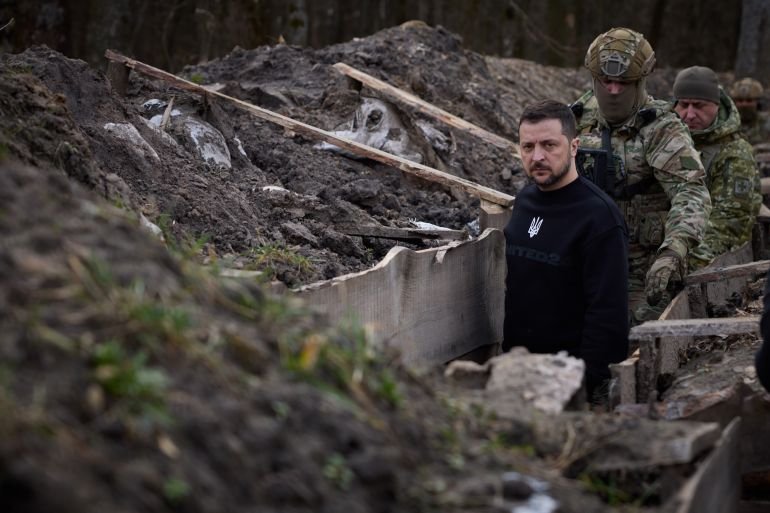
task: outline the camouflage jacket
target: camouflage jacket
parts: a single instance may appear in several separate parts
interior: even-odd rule
[[[742,136],[752,145],[766,143],[770,143],[770,116],[768,113],[760,111],[752,122],[746,123],[741,123],[740,128]]]
[[[711,207],[711,201],[705,183],[705,172],[688,130],[667,102],[649,98],[644,106],[624,124],[611,130],[611,144],[615,159],[616,179],[637,190],[629,197],[615,198],[628,226],[630,244],[642,247],[647,254],[671,249],[684,260],[691,249],[699,244],[705,230]],[[601,148],[601,132],[609,126],[599,113],[598,104],[592,91],[588,91],[575,103],[580,145],[584,148]]]
[[[704,237],[700,245],[691,252],[690,261],[691,269],[707,265],[715,257],[739,246],[750,240],[753,225],[762,200],[759,175],[750,144],[740,136],[740,116],[733,102],[725,92],[720,89],[720,103],[717,117],[710,127],[704,130],[692,132],[692,136],[706,170],[706,184],[709,190],[713,206]]]

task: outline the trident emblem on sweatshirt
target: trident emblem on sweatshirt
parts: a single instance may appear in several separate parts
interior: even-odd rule
[[[530,238],[531,238],[538,234],[543,222],[543,219],[538,217],[533,217],[528,231]]]

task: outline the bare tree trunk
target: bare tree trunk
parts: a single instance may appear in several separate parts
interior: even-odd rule
[[[767,23],[770,12],[770,0],[743,0],[740,33],[735,66],[736,77],[747,76],[758,76],[758,63],[760,56],[761,43],[765,36]]]

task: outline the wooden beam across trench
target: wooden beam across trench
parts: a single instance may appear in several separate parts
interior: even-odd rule
[[[333,67],[339,72],[363,84],[394,102],[409,106],[421,113],[439,121],[453,128],[459,129],[469,133],[494,146],[510,151],[512,156],[517,160],[521,160],[518,144],[463,119],[433,105],[410,93],[395,87],[366,73],[339,61]]]
[[[340,62],[333,66],[337,71],[379,93],[389,100],[413,109],[424,115],[452,128],[464,131],[482,140],[499,148],[509,151],[511,156],[517,160],[521,161],[519,145],[509,140],[452,114],[408,92],[398,88],[344,63]],[[482,230],[486,228],[495,228],[504,229],[512,213],[512,209],[508,206],[501,206],[482,198],[480,209],[481,210],[480,223]]]
[[[767,273],[770,268],[770,260],[760,260],[760,261],[716,267],[708,266],[708,267],[690,274],[685,279],[685,285],[693,285],[703,283],[708,283],[742,277],[750,277],[759,274]]]
[[[396,168],[405,173],[448,187],[457,187],[488,202],[505,207],[511,207],[514,201],[512,196],[436,169],[425,166],[334,134],[260,107],[183,79],[167,72],[110,50],[105,50],[105,57],[112,62],[121,63],[138,72],[164,81],[180,89],[225,100],[258,117],[276,124],[314,140],[323,141],[347,150],[360,157],[369,158]]]
[[[344,225],[339,227],[340,232],[350,235],[377,238],[383,238],[406,241],[415,240],[463,240],[468,238],[468,232],[464,230],[438,229],[426,229],[391,227],[379,225]]]

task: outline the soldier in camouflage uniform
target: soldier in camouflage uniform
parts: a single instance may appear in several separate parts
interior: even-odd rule
[[[640,33],[624,28],[614,28],[596,38],[586,53],[585,64],[593,75],[593,88],[572,104],[577,120],[581,148],[611,149],[613,156],[609,161],[606,184],[600,184],[614,198],[624,215],[629,231],[629,302],[633,323],[658,318],[675,291],[675,284],[685,275],[687,254],[701,241],[711,208],[711,202],[705,183],[705,172],[688,130],[667,102],[653,99],[646,93],[646,77],[653,69],[655,62],[653,49]]]
[[[770,119],[766,113],[760,110],[760,99],[763,93],[762,85],[758,81],[751,78],[744,78],[735,82],[730,89],[730,95],[739,111],[741,123],[741,131],[744,138],[752,145],[764,143],[770,143]]]
[[[754,148],[754,152],[760,171],[760,176],[770,176],[770,116],[765,112],[761,110],[760,100],[763,93],[762,85],[756,80],[749,78],[743,78],[733,84],[730,90],[730,95],[734,101],[740,114],[742,135]]]
[[[677,76],[673,87],[675,100],[674,109],[689,128],[706,171],[706,182],[712,201],[712,209],[703,240],[689,254],[689,269],[693,270],[709,264],[716,256],[737,248],[750,240],[754,223],[762,200],[761,196],[759,175],[750,144],[740,136],[740,116],[734,103],[719,85],[715,72],[708,67],[694,66],[683,70]]]

